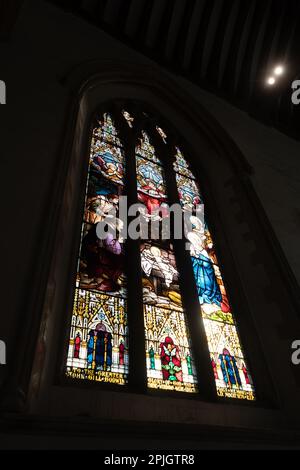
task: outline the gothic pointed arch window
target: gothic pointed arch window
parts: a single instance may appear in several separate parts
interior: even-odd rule
[[[233,313],[231,299],[226,290],[211,231],[206,219],[205,198],[184,148],[174,132],[149,112],[133,103],[116,103],[100,110],[95,117],[92,127],[78,263],[75,285],[65,372],[67,380],[105,383],[126,386],[143,379],[148,390],[158,390],[162,393],[177,392],[202,395],[203,390],[208,390],[207,382],[212,383],[216,397],[255,401],[256,395],[247,359],[238,330],[239,312]],[[145,366],[138,379],[132,376],[138,371],[134,363]],[[133,236],[128,229],[131,220],[138,236]],[[132,206],[136,204],[136,219]]]

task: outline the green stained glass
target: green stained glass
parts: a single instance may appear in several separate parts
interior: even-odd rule
[[[197,380],[192,357],[191,344],[185,313],[183,309],[179,284],[179,276],[173,251],[167,242],[164,247],[149,240],[141,245],[141,255],[144,313],[148,386],[150,388],[188,392],[197,392]]]

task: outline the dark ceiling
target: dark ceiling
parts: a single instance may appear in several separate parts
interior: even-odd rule
[[[294,105],[291,100],[292,91],[291,86],[292,81],[300,78],[300,0],[51,0],[51,2],[82,17],[165,67],[248,112],[253,117],[278,129],[300,141],[300,105]],[[282,62],[286,67],[286,72],[274,86],[266,86],[265,81],[273,67]]]

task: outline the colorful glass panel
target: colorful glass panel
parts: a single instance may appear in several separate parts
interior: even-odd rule
[[[118,219],[119,197],[123,194],[124,180],[124,153],[110,114],[105,114],[93,131],[88,174],[86,196],[81,237],[81,243],[74,301],[74,309],[69,344],[69,352],[66,373],[68,377],[123,384],[127,381],[128,357],[126,303],[126,281],[124,271],[124,244],[118,236],[118,231],[123,223]],[[116,233],[116,237],[109,233],[101,240],[97,235],[97,223],[105,220]],[[109,219],[105,218],[111,211],[115,211],[116,217]]]
[[[126,300],[112,296],[100,294],[89,290],[76,289],[75,294],[70,336],[66,375],[70,378],[90,380],[98,382],[107,382],[119,384],[126,384],[128,373],[128,331],[126,305]]]
[[[126,280],[124,272],[125,259],[124,242],[117,236],[109,233],[102,239],[98,238],[96,229],[98,222],[104,221],[118,232],[123,225],[118,213],[120,196],[124,195],[124,151],[111,115],[105,112],[93,130],[81,238],[81,242],[70,332],[66,372],[67,378],[121,384],[128,382],[128,333]],[[190,243],[190,254],[218,395],[224,397],[255,400],[255,393],[253,384],[241,346],[236,324],[227,296],[209,228],[194,215],[197,205],[202,203],[202,198],[193,174],[180,149],[176,147],[174,167],[181,206],[191,219],[192,225],[187,236]],[[170,241],[155,241],[151,231],[151,238],[141,241],[141,258],[147,374],[148,388],[188,392],[197,392],[198,386],[186,317],[182,304],[178,273],[174,252]],[[169,216],[163,166],[158,157],[147,133],[143,130],[136,149],[136,164],[138,199],[146,206],[144,220],[161,221]],[[134,118],[124,109],[122,113],[129,127],[133,127]],[[165,144],[168,136],[159,126],[155,128]],[[116,218],[107,219],[107,215],[114,209]]]
[[[182,303],[178,280],[179,276],[172,247],[167,242],[164,248],[150,240],[141,244],[141,255],[144,313],[148,386],[152,388],[190,392],[197,392],[197,381],[191,351],[191,344]]]
[[[183,309],[178,281],[179,275],[176,266],[175,256],[169,242],[155,244],[150,239],[141,244],[141,255],[144,313],[148,386],[151,388],[192,392],[196,391],[196,376],[193,363],[189,337]],[[150,216],[167,201],[163,170],[153,148],[148,149],[150,144],[147,134],[143,132],[140,147],[147,149],[143,154],[146,158],[141,157],[140,149],[136,148],[137,184],[139,200],[144,203]],[[161,210],[161,217],[169,217],[169,211]],[[146,139],[145,146],[142,142]]]
[[[190,392],[197,392],[197,386],[189,341],[184,314],[182,310],[173,310],[151,305],[145,305],[144,308],[145,333],[146,337],[146,350],[148,387],[156,389]]]
[[[139,201],[145,205],[146,213],[150,216],[156,212],[167,200],[166,193],[166,189],[163,169],[161,165],[160,160],[156,157],[154,148],[150,143],[148,135],[142,130],[142,136],[136,149],[136,165],[137,181],[138,197]]]
[[[106,113],[105,112],[102,118],[103,119],[98,120],[98,125],[94,128],[93,135],[94,138],[99,139],[100,142],[105,141],[106,143],[110,143],[116,145],[121,146],[121,143],[119,138],[111,116],[110,114]]]
[[[251,377],[242,350],[235,321],[230,306],[215,252],[213,242],[207,226],[202,224],[201,220],[191,215],[192,225],[191,231],[187,235],[190,245],[191,258],[201,311],[208,342],[218,395],[225,397],[255,400],[255,393]],[[180,158],[180,162],[174,163],[179,195],[184,210],[190,210],[190,201],[187,200],[185,188],[179,185],[188,178],[182,176],[183,172],[178,173],[183,168],[189,168],[183,156],[177,149],[177,154]],[[192,197],[201,200],[200,193],[196,194],[194,190],[196,184],[193,188]]]
[[[176,148],[176,152],[175,157],[174,168],[175,172],[180,174],[181,175],[191,179],[195,179],[193,174],[189,167],[189,166],[179,148],[177,146]]]
[[[103,125],[101,128],[94,129],[92,140],[91,153],[91,168],[95,175],[102,175],[107,179],[119,185],[123,185],[124,171],[124,157],[123,152],[120,146],[120,142],[117,136],[107,131],[106,128],[111,131],[111,127]]]
[[[160,203],[166,200],[166,190],[164,181],[163,170],[161,166],[147,160],[137,155],[136,161],[137,175],[137,181],[138,195],[140,200],[148,205],[152,202],[152,204],[156,203]]]
[[[188,210],[191,211],[195,210],[197,205],[202,203],[197,185],[195,180],[189,178],[181,174],[176,173],[176,179],[178,190],[180,202],[184,210]]]
[[[156,156],[154,147],[151,145],[150,140],[148,134],[144,131],[142,131],[142,136],[139,140],[139,142],[136,148],[136,154],[147,159],[156,163],[160,163],[160,161]]]

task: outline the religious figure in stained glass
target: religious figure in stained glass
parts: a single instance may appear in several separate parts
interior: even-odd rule
[[[203,308],[209,310],[209,305],[215,305],[223,311],[228,312],[230,307],[227,304],[227,298],[225,304],[223,301],[220,287],[217,281],[216,273],[216,269],[213,264],[209,255],[205,248],[203,241],[203,236],[194,232],[190,232],[187,236],[191,244],[190,252],[198,294],[199,301]]]
[[[100,292],[117,294],[125,297],[124,254],[124,247],[119,238],[113,238],[110,232],[103,241],[98,238],[96,232],[96,224],[104,220],[113,229],[120,230],[123,222],[117,217],[109,219],[107,216],[113,208],[118,212],[119,198],[123,193],[124,180],[124,161],[123,150],[112,120],[109,114],[104,114],[103,121],[99,121],[100,127],[94,128],[91,150],[91,154],[84,217],[85,222],[83,228],[78,278],[80,287],[93,289]]]
[[[86,288],[91,288],[103,292],[109,292],[125,296],[124,256],[123,247],[119,240],[113,238],[112,234],[108,234],[104,240],[100,240],[97,236],[94,224],[83,237],[80,262],[80,286]]]
[[[251,400],[255,400],[254,389],[251,377],[245,365],[245,360],[238,335],[236,326],[227,295],[211,236],[206,223],[191,215],[192,228],[186,236],[190,244],[190,252],[196,286],[209,348],[211,355],[211,361],[217,388],[218,395],[223,397],[240,398]],[[176,146],[176,156],[174,164],[178,191],[183,210],[193,214],[194,204],[203,201],[193,175],[180,149]]]
[[[174,267],[171,262],[172,257],[171,254],[163,250],[156,246],[149,246],[145,245],[141,255],[142,268],[145,274],[148,276],[150,275],[153,269],[158,270],[162,276],[166,285],[166,287],[170,287],[174,276],[178,276],[178,272]]]
[[[231,356],[230,352],[226,349],[223,349],[223,353],[219,355],[224,382],[228,385],[228,384],[242,386],[240,376],[235,357]]]
[[[73,320],[70,335],[69,350],[68,354],[66,375],[71,378],[123,384],[127,382],[128,370],[128,327],[127,320],[126,303],[125,299],[97,293],[90,290],[76,289],[75,294],[73,313]]]
[[[96,232],[97,223],[104,220],[118,231],[122,223],[119,218],[106,219],[112,209],[118,211],[120,195],[124,193],[124,155],[122,146],[110,115],[105,113],[93,130],[85,205],[82,229],[82,235],[73,310],[72,325],[70,335],[66,375],[71,378],[123,384],[127,382],[128,368],[128,334],[126,304],[126,283],[124,271],[124,245],[121,240],[108,232],[104,239],[99,239]]]
[[[155,214],[162,204],[162,203],[167,201],[166,194],[166,190],[164,180],[163,169],[159,160],[156,156],[154,148],[151,144],[147,133],[142,130],[142,136],[138,145],[136,148],[136,160],[137,178],[138,198],[145,206],[149,215]]]
[[[111,118],[109,114],[104,114],[103,121],[99,121],[99,127],[95,129],[92,137],[91,158],[91,171],[96,174],[101,174],[107,179],[117,184],[123,185],[124,169],[124,156],[121,147],[121,143],[118,137]]]
[[[140,157],[137,157],[137,173],[138,199],[145,205],[147,209],[149,214],[155,212],[166,199],[165,188],[163,182],[163,173],[162,168],[158,165],[148,161]]]
[[[156,243],[150,239],[144,241],[141,245],[141,259],[144,309],[148,387],[191,392],[197,391],[197,381],[193,365],[190,341],[185,315],[182,306],[179,284],[179,277],[172,245],[168,240],[164,242],[160,241]],[[138,196],[140,201],[146,205],[149,214],[155,213],[156,209],[166,200],[166,188],[162,166],[146,133],[142,131],[142,137],[136,150],[137,182]],[[169,212],[165,214],[161,210],[161,217],[168,216]]]
[[[74,358],[79,358],[80,351],[81,339],[80,333],[78,332],[75,339],[74,350]]]
[[[66,366],[66,376],[72,379],[124,384],[128,382],[129,362],[126,276],[124,272],[126,253],[123,239],[118,235],[124,226],[119,214],[120,197],[125,194],[125,153],[112,117],[109,113],[105,113],[97,120],[92,135],[78,266]],[[203,200],[197,182],[191,169],[179,147],[175,147],[174,169],[181,209],[190,218],[191,224],[187,237],[201,315],[205,330],[217,392],[220,397],[254,400],[255,394],[252,380],[241,345],[237,327],[227,295],[211,235],[206,222],[202,223],[196,216],[197,207]],[[180,285],[181,274],[178,269],[171,240],[157,239],[151,236],[143,239],[140,244],[143,297],[143,309],[145,333],[145,350],[147,369],[147,383],[149,388],[194,393],[198,392],[198,386],[187,314],[183,308]],[[165,181],[164,165],[152,144],[151,136],[145,131],[141,131],[135,150],[137,182],[137,199],[145,205],[144,219],[155,221],[170,217],[167,207],[168,197]],[[136,126],[136,118],[123,108],[121,112],[128,125],[128,133]],[[111,230],[103,239],[97,238],[97,223],[104,221]],[[154,126],[154,132],[158,133],[164,143],[169,142],[168,136],[161,127]],[[114,209],[116,217],[107,217]]]
[[[103,175],[112,181],[118,184],[122,184],[124,173],[123,167],[121,163],[122,159],[122,155],[120,149],[104,142],[99,144],[96,142],[94,146],[94,153],[92,159],[92,167],[94,171],[99,173]]]
[[[152,344],[149,350],[149,357],[150,365],[150,369],[155,369],[155,354],[154,349]]]

